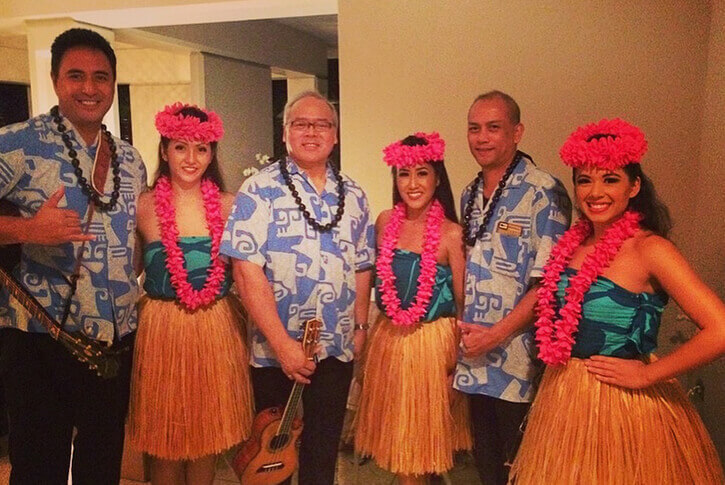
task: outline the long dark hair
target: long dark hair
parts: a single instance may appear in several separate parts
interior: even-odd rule
[[[631,163],[623,167],[631,183],[640,178],[640,189],[638,194],[634,197],[630,199],[629,208],[637,211],[642,214],[643,218],[640,223],[641,227],[645,228],[663,237],[667,237],[673,225],[669,211],[667,207],[658,197],[652,181],[643,172],[640,163]]]
[[[222,178],[218,160],[218,142],[214,141],[209,144],[212,151],[212,157],[209,165],[202,176],[208,178],[214,182],[219,186],[220,190],[224,191],[224,184]],[[170,169],[168,163],[163,157],[172,139],[162,136],[161,137],[158,148],[158,177],[165,176],[170,177]],[[202,111],[194,107],[188,106],[180,110],[179,113],[186,117],[191,116],[197,118],[202,122],[208,121],[208,116]]]
[[[443,160],[438,161],[431,161],[431,165],[438,179],[438,184],[433,195],[433,199],[438,200],[443,207],[446,218],[456,223],[458,223],[454,199],[450,184],[449,178]],[[393,205],[397,204],[403,200],[398,190],[395,181],[397,174],[397,170],[394,166],[392,170],[393,178]],[[415,136],[411,135],[402,140],[402,144],[412,146],[422,144],[425,140]]]

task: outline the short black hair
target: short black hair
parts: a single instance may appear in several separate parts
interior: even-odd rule
[[[109,42],[102,36],[98,33],[92,30],[81,28],[73,28],[65,31],[56,37],[51,47],[51,74],[56,78],[59,73],[59,68],[63,57],[69,49],[77,47],[84,47],[101,51],[107,58],[111,66],[113,79],[116,80],[116,58],[115,53]]]
[[[519,105],[510,95],[498,90],[492,90],[477,96],[474,100],[471,106],[479,101],[485,101],[493,99],[499,99],[504,102],[507,108],[510,121],[515,125],[519,124],[521,119],[521,113]]]

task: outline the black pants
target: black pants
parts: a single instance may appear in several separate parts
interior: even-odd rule
[[[342,431],[349,388],[353,370],[353,362],[344,363],[332,357],[319,362],[315,372],[310,378],[311,383],[305,387],[302,397],[304,420],[299,457],[299,485],[332,485],[334,481],[338,446]],[[255,396],[255,404],[258,411],[274,406],[284,406],[292,388],[292,381],[286,377],[280,368],[275,367],[257,368],[252,367],[251,372]]]
[[[110,485],[119,483],[124,437],[124,426],[128,405],[133,335],[126,336],[121,344],[129,346],[129,350],[122,354],[120,374],[115,378],[106,380],[98,377],[79,362],[59,343],[46,334],[27,333],[16,329],[3,329],[0,352],[0,377],[4,386],[9,418],[9,452],[12,469],[10,479],[10,485],[67,485],[74,426],[77,432],[73,444],[72,480],[74,485]]]
[[[471,419],[473,424],[474,442],[473,454],[480,479],[485,485],[506,485],[508,478],[508,468],[505,464],[510,464],[517,453],[523,434],[520,428],[531,403],[520,403],[510,402],[483,395],[469,395]]]

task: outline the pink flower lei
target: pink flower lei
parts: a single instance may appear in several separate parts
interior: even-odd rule
[[[202,197],[205,208],[206,223],[211,237],[211,264],[207,271],[207,277],[204,287],[200,290],[195,290],[188,280],[188,273],[184,265],[185,261],[182,250],[178,247],[179,232],[176,221],[172,187],[168,177],[164,176],[158,179],[154,192],[155,210],[159,223],[161,234],[161,241],[166,251],[166,266],[170,274],[170,280],[176,292],[177,297],[181,304],[191,311],[212,303],[220,292],[225,275],[225,263],[219,256],[219,249],[224,223],[221,213],[221,203],[220,190],[214,182],[208,179],[204,179],[201,184]]]
[[[396,278],[392,268],[393,257],[406,211],[406,203],[400,202],[395,206],[391,218],[384,228],[384,236],[376,263],[377,275],[381,281],[381,297],[387,316],[391,319],[393,324],[404,326],[417,324],[424,316],[432,296],[436,273],[437,254],[441,236],[441,227],[445,216],[443,208],[438,201],[434,200],[427,212],[420,273],[417,283],[417,290],[414,303],[406,310],[402,309],[395,285]]]
[[[548,365],[558,365],[566,363],[570,357],[575,334],[581,317],[582,303],[585,294],[593,283],[609,265],[621,248],[623,243],[637,232],[642,215],[632,210],[626,212],[606,230],[595,246],[593,252],[586,256],[577,274],[571,278],[566,289],[565,303],[559,311],[559,319],[553,320],[557,317],[555,306],[557,286],[563,272],[566,268],[575,251],[591,233],[592,227],[590,221],[583,217],[563,235],[552,251],[545,269],[541,287],[537,290],[538,301],[536,307],[538,318],[536,322],[536,339],[539,343],[539,358]]]

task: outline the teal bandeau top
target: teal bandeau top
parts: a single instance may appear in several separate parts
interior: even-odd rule
[[[402,309],[408,309],[413,303],[416,295],[417,283],[420,272],[420,266],[421,258],[420,254],[401,249],[394,249],[392,268],[396,278],[395,284]],[[432,321],[442,317],[455,316],[455,302],[452,289],[452,275],[450,267],[436,264],[437,270],[431,298],[423,321]],[[381,280],[377,276],[375,290],[377,306],[384,312],[380,290]]]
[[[153,241],[146,245],[144,252],[144,258],[145,276],[144,289],[150,297],[164,299],[176,299],[176,293],[170,281],[170,274],[166,267],[166,254],[161,241]],[[206,282],[207,272],[210,263],[211,241],[210,236],[190,236],[180,238],[178,244],[184,255],[189,282],[195,290],[201,290]],[[228,293],[232,281],[230,269],[228,265],[225,279],[222,284],[221,291],[218,298],[224,297]]]
[[[604,355],[625,358],[631,358],[650,353],[656,348],[661,316],[668,299],[666,294],[634,293],[618,285],[610,279],[600,276],[593,282],[582,303],[582,313],[572,350],[572,357],[587,358],[593,355]],[[563,272],[558,286],[557,299],[559,305],[563,305],[566,288],[569,284],[569,279],[576,274],[576,270],[568,268]]]

